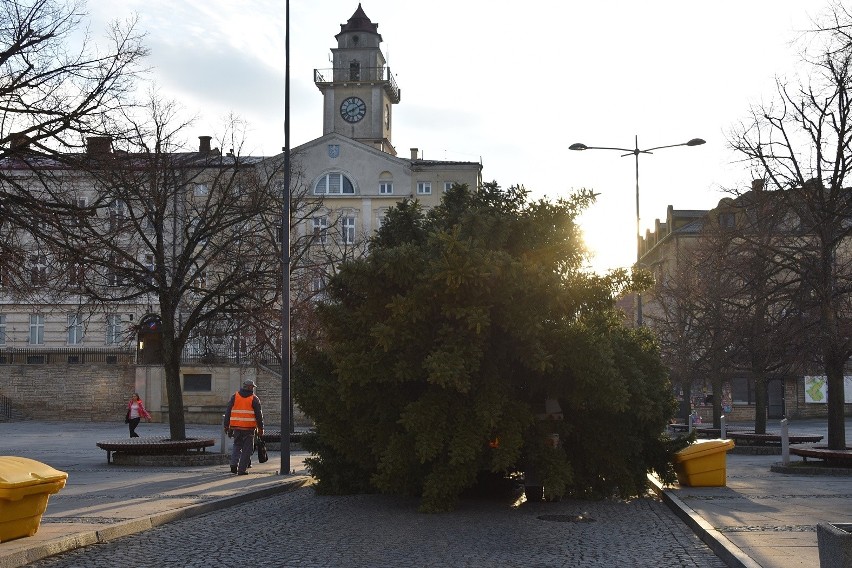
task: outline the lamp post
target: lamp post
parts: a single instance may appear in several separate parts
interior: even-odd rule
[[[284,174],[283,201],[281,221],[282,239],[282,252],[281,256],[282,272],[281,340],[281,403],[280,438],[281,450],[279,475],[290,475],[290,403],[291,399],[290,382],[290,245],[290,186],[291,182],[290,165],[290,13],[289,0],[285,0],[285,94],[284,101],[285,119]]]
[[[696,146],[705,144],[705,140],[698,138],[693,138],[687,142],[644,149],[639,149],[638,142],[638,134],[635,137],[634,149],[621,148],[615,147],[598,147],[588,146],[582,143],[575,143],[568,147],[571,150],[579,151],[590,150],[613,150],[625,152],[621,157],[632,155],[635,157],[635,190],[636,212],[636,229],[637,239],[636,248],[637,252],[636,263],[638,269],[641,258],[641,240],[639,196],[639,154],[651,154],[656,150],[684,146]],[[637,327],[643,326],[643,319],[642,298],[641,293],[637,293]]]

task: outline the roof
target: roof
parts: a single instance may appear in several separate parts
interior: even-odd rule
[[[481,166],[480,162],[462,161],[453,161],[431,160],[422,160],[419,159],[415,160],[410,160],[413,165],[433,166],[444,165],[472,165]]]
[[[341,24],[341,29],[340,34],[337,35],[336,38],[341,34],[348,32],[359,32],[370,33],[378,35],[381,42],[381,35],[377,32],[378,24],[373,24],[365,13],[359,3],[357,8],[353,15],[349,19],[346,24]]]
[[[65,154],[60,157],[54,157],[35,154],[18,154],[0,158],[0,170],[67,169],[75,169],[85,162],[105,158],[123,158],[131,164],[142,164],[154,154],[129,153],[120,151],[115,151],[102,156],[94,156],[84,153],[73,153]],[[187,167],[232,167],[238,163],[244,165],[253,165],[261,162],[265,158],[253,156],[240,156],[212,154],[196,152],[176,152],[164,154],[173,158],[175,163]]]

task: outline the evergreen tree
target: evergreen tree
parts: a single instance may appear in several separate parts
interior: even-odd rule
[[[576,217],[594,198],[585,190],[565,200],[530,202],[521,186],[503,190],[492,182],[475,191],[459,185],[447,192],[440,206],[425,214],[415,202],[404,202],[389,213],[366,258],[344,264],[327,288],[327,299],[319,308],[322,340],[297,344],[294,395],[301,408],[316,421],[317,433],[309,443],[314,456],[307,461],[321,493],[378,492],[421,496],[422,511],[450,511],[463,491],[475,485],[483,472],[534,472],[549,499],[565,495],[635,495],[644,492],[647,471],[656,470],[671,480],[670,450],[661,434],[675,407],[671,389],[655,343],[646,331],[626,329],[614,305],[613,290],[634,285],[620,273],[600,277],[582,270],[585,253]],[[542,420],[546,399],[558,400],[565,418]]]

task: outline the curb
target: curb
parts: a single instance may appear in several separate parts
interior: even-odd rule
[[[719,531],[714,528],[702,518],[690,507],[681,500],[671,491],[665,489],[661,482],[652,474],[647,475],[654,491],[673,512],[686,523],[689,528],[730,568],[763,568],[759,564],[741,550]]]
[[[118,522],[102,529],[86,531],[37,544],[32,547],[0,558],[0,568],[16,568],[44,558],[94,544],[103,544],[119,538],[142,532],[170,522],[193,517],[239,504],[283,493],[294,491],[311,483],[311,477],[301,476],[294,479],[287,480],[277,485],[214,500],[147,516]]]

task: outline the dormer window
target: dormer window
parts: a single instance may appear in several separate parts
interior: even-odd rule
[[[719,224],[722,229],[735,229],[735,214],[732,212],[724,212],[719,214]]]

